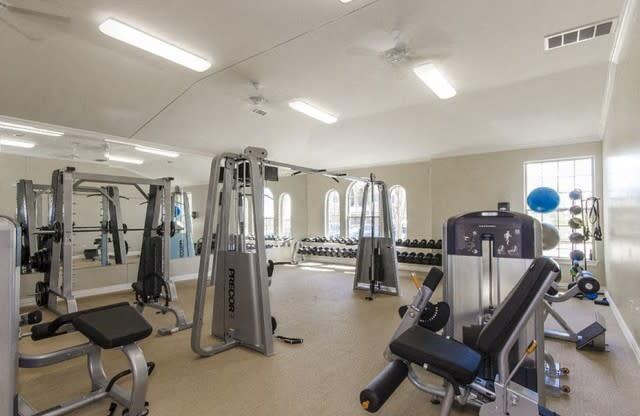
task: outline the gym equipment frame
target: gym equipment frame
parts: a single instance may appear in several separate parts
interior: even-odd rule
[[[377,180],[372,173],[363,190],[362,213],[360,218],[359,245],[353,286],[354,290],[369,290],[368,300],[372,300],[375,293],[381,293],[400,296],[400,290],[397,273],[398,267],[391,217],[389,197],[386,185],[383,181]],[[380,224],[376,224],[376,205],[381,205],[381,219]],[[367,231],[367,219],[370,219],[370,235],[365,235]]]
[[[447,277],[444,283],[444,300],[451,308],[451,316],[445,328],[444,334],[466,344],[475,337],[519,280],[534,259],[542,256],[542,230],[540,222],[525,214],[503,211],[480,211],[452,217],[445,223],[443,228],[444,272]],[[517,345],[517,356],[524,354],[529,340],[536,339],[538,344],[533,360],[527,360],[513,381],[539,393],[540,402],[544,405],[546,392],[556,395],[570,392],[569,386],[561,385],[560,377],[568,373],[544,349],[544,324],[546,315],[543,307],[528,325]],[[494,368],[488,368],[485,377],[489,379]]]
[[[156,274],[165,290],[163,297],[164,303],[160,303],[160,295],[143,297],[138,295],[137,309],[141,312],[147,306],[157,309],[164,313],[172,313],[176,319],[174,327],[158,329],[161,335],[167,335],[191,327],[183,311],[177,303],[177,290],[170,276],[170,264],[171,236],[175,231],[175,225],[171,220],[171,178],[148,179],[144,178],[85,173],[77,172],[72,166],[63,170],[57,170],[52,173],[52,205],[50,209],[50,230],[30,231],[31,234],[52,235],[48,240],[47,254],[50,264],[47,269],[44,283],[39,289],[48,309],[60,314],[78,312],[78,307],[73,291],[73,238],[75,232],[100,232],[104,235],[105,227],[78,228],[73,226],[73,198],[76,191],[97,191],[103,195],[108,202],[109,219],[108,230],[112,236],[116,258],[124,259],[126,254],[124,239],[124,231],[143,231],[143,245],[138,273],[138,284],[143,285],[146,276],[141,273],[145,260],[145,237],[149,237],[153,231],[161,237],[161,249]],[[136,188],[147,202],[147,211],[144,229],[128,229],[118,222],[121,218],[118,187],[112,185],[127,185]],[[108,185],[98,188],[88,188],[87,183]],[[66,311],[59,308],[58,300],[65,301]],[[150,190],[148,195],[140,185],[148,185]]]
[[[367,179],[269,160],[265,148],[248,147],[241,153],[221,153],[212,160],[206,208],[194,309],[191,347],[194,352],[203,357],[211,356],[237,346],[250,348],[269,356],[273,354],[273,333],[275,320],[271,316],[270,299],[269,295],[270,275],[267,264],[264,229],[264,182],[268,180],[277,181],[278,168],[288,169],[296,174],[319,174],[336,180],[341,179],[363,181]],[[211,335],[223,341],[206,345],[203,342],[203,333],[207,286],[215,286]],[[244,222],[246,209],[250,210],[255,238],[253,246],[247,243],[247,226]]]
[[[10,416],[59,416],[81,408],[101,399],[108,397],[125,408],[130,416],[143,416],[148,414],[146,399],[147,380],[154,363],[148,363],[136,342],[149,336],[152,330],[148,323],[126,303],[106,306],[83,312],[62,316],[51,322],[39,324],[43,316],[39,310],[23,316],[19,313],[20,273],[20,226],[10,218],[1,216],[0,221],[0,272],[0,366],[3,370],[3,375],[0,379],[0,414]],[[88,394],[42,411],[35,411],[18,392],[18,368],[41,368],[83,356],[87,357],[91,389]],[[89,338],[89,342],[37,355],[27,355],[19,353],[18,344],[21,337],[30,335],[36,341],[77,329]],[[120,349],[129,362],[129,369],[108,380],[101,356],[102,349]],[[114,382],[129,373],[132,377],[131,388],[128,392]],[[31,334],[21,334],[19,327],[27,324],[36,324],[31,329]]]
[[[53,223],[52,198],[52,185],[34,184],[31,180],[21,179],[17,184],[17,219],[22,229],[22,245],[23,265],[30,273],[30,264],[28,260],[37,251],[41,248],[38,239],[40,235],[47,234],[47,226],[38,227],[38,223],[49,224]],[[100,250],[101,266],[109,266],[109,234],[113,232],[114,250],[114,259],[116,264],[126,264],[126,248],[122,229],[120,225],[125,226],[120,219],[120,200],[118,188],[113,186],[95,187],[87,187],[79,186],[74,189],[74,194],[84,194],[88,197],[95,196],[101,196],[101,218],[100,225],[95,227],[74,227],[74,232],[89,232],[100,231],[101,235],[100,242]],[[43,214],[43,194],[50,197],[46,219]],[[111,218],[113,218],[113,227],[111,227]]]
[[[538,339],[534,338],[515,363],[511,364],[510,355],[532,317],[542,314],[544,295],[560,272],[556,263],[549,258],[541,257],[534,260],[492,316],[479,336],[473,348],[421,327],[419,321],[443,275],[442,271],[432,267],[394,334],[384,354],[390,362],[369,384],[360,394],[360,404],[368,412],[377,412],[406,378],[421,391],[431,395],[436,403],[442,403],[440,416],[448,416],[455,400],[459,404],[479,408],[479,416],[548,416],[557,415],[543,406],[537,393],[511,381],[528,356],[536,351]],[[416,373],[414,368],[419,366],[443,379],[444,385],[426,384]],[[494,379],[482,378],[482,365],[489,360],[496,360],[497,369]]]

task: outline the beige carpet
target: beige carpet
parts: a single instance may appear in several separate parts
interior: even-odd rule
[[[353,272],[314,266],[309,270],[302,267],[277,267],[271,290],[272,312],[279,322],[278,331],[281,335],[305,338],[304,344],[296,347],[276,341],[276,354],[270,358],[242,348],[236,348],[211,358],[200,359],[190,350],[190,330],[167,337],[152,336],[141,343],[147,358],[158,365],[150,381],[148,396],[151,414],[155,416],[200,415],[314,415],[341,416],[366,414],[359,406],[358,397],[360,390],[384,367],[383,350],[398,322],[397,308],[414,297],[415,289],[406,275],[402,277],[403,297],[378,296],[373,302],[364,300],[364,294],[352,292]],[[602,312],[608,323],[608,341],[613,351],[606,353],[577,352],[573,345],[549,340],[546,347],[562,364],[572,369],[565,382],[573,388],[570,396],[550,400],[549,406],[563,415],[599,415],[640,416],[640,367],[608,308],[585,301],[572,300],[558,307],[578,330],[590,323],[595,309]],[[20,371],[20,390],[31,403],[40,409],[81,394],[89,387],[84,359],[77,359],[51,367]],[[431,404],[428,397],[406,381],[378,414],[400,416],[439,415],[439,407]],[[81,335],[74,334],[34,343],[28,338],[21,341],[20,347],[23,352],[43,351],[84,341]],[[80,300],[80,307],[84,308],[131,299],[131,294],[123,293]],[[192,315],[194,282],[179,284],[180,300],[188,315]],[[124,367],[120,352],[106,352],[107,370],[116,372]],[[105,415],[109,402],[105,400],[75,413],[87,415]],[[145,316],[154,326],[170,324],[171,318],[147,309]],[[453,415],[475,414],[467,409],[455,409]]]

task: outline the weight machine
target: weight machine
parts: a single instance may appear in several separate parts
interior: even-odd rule
[[[78,308],[73,291],[74,276],[73,261],[74,233],[101,232],[103,246],[108,240],[108,233],[112,236],[116,262],[126,262],[126,247],[123,236],[129,231],[143,231],[143,238],[137,282],[132,285],[136,295],[137,307],[140,312],[146,307],[158,309],[162,313],[172,313],[176,319],[175,326],[158,330],[161,335],[170,334],[190,327],[183,311],[177,303],[177,290],[170,276],[170,263],[171,237],[176,233],[176,226],[172,220],[171,197],[171,178],[153,179],[82,173],[70,167],[53,172],[50,190],[49,225],[40,229],[36,229],[27,222],[27,231],[22,240],[31,241],[36,236],[46,237],[40,240],[41,249],[31,255],[31,263],[37,265],[37,270],[44,273],[44,281],[38,283],[36,289],[37,303],[59,314],[77,312]],[[118,188],[114,185],[134,186],[147,202],[147,207],[144,228],[129,228],[122,221],[119,201],[120,197]],[[103,196],[103,220],[100,226],[79,227],[74,225],[74,196],[76,192],[96,192]],[[31,192],[18,192],[18,206],[34,206],[26,203]],[[58,300],[65,301],[66,312],[58,307]],[[140,185],[149,185],[149,193],[144,191]],[[103,184],[99,187],[88,187],[87,184]],[[24,216],[29,222],[29,209]],[[105,221],[104,213],[108,213],[109,220]],[[30,185],[25,182],[25,191]]]
[[[22,179],[17,184],[17,219],[22,229],[22,265],[26,272],[32,272],[30,257],[44,247],[47,236],[46,231],[53,231],[47,226],[53,223],[53,193],[51,185],[34,184],[31,180]],[[99,246],[101,265],[105,266],[109,265],[109,242],[114,241],[114,259],[116,264],[126,264],[127,244],[124,238],[123,229],[126,233],[126,224],[121,223],[120,210],[120,198],[118,188],[114,186],[94,187],[79,186],[74,189],[74,194],[86,194],[86,197],[101,196],[101,219],[99,227],[91,226],[87,227],[79,226],[74,226],[75,232],[92,232],[98,227],[101,232],[101,237],[95,241]],[[47,196],[47,202],[46,206],[43,196]],[[114,232],[109,228],[113,225]],[[38,253],[41,259],[43,253]],[[36,267],[41,263],[36,262]],[[48,268],[45,263],[44,269]]]
[[[362,214],[360,219],[359,242],[355,276],[353,286],[354,290],[369,290],[368,300],[372,300],[375,293],[381,293],[395,295],[400,295],[397,272],[398,268],[396,252],[391,219],[389,196],[385,182],[377,180],[372,173],[364,186],[362,201]],[[381,206],[381,218],[380,223],[376,225],[376,209]]]
[[[271,315],[270,300],[268,291],[274,262],[267,262],[264,229],[264,181],[278,181],[278,169],[282,168],[293,171],[293,175],[304,174],[319,174],[336,180],[340,179],[366,181],[362,178],[269,160],[265,148],[248,147],[241,153],[221,153],[213,159],[211,167],[195,301],[191,347],[194,352],[203,357],[214,355],[237,346],[249,347],[268,356],[273,354],[273,341],[276,322]],[[213,301],[213,319],[211,335],[223,341],[207,345],[203,344],[203,333],[207,288],[211,285],[215,286]],[[250,210],[248,217],[253,220],[254,240],[252,245],[248,243],[245,210]],[[276,336],[289,344],[303,343],[301,339]]]
[[[148,363],[136,342],[148,337],[153,328],[126,302],[63,315],[50,322],[41,323],[42,313],[38,310],[20,316],[19,308],[21,248],[19,225],[10,218],[2,216],[0,220],[0,316],[0,367],[3,373],[0,379],[0,414],[8,416],[59,416],[81,408],[104,398],[113,400],[111,407],[114,411],[118,404],[125,408],[124,414],[135,416],[146,416],[148,412],[146,400],[147,380],[154,367],[154,363]],[[41,368],[86,356],[91,390],[79,397],[40,411],[34,409],[18,391],[18,368]],[[88,342],[40,354],[21,354],[18,347],[20,338],[28,336],[35,341],[65,334],[77,330],[87,338]],[[103,350],[120,350],[129,362],[129,368],[109,379],[104,368],[102,357]],[[133,376],[129,391],[114,382],[128,375]],[[21,333],[20,326],[33,325],[28,333]]]

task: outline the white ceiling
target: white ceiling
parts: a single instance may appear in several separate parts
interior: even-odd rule
[[[623,0],[512,1],[356,0],[346,5],[336,0],[223,1],[219,0],[160,1],[14,0],[13,4],[70,16],[69,23],[52,22],[36,17],[15,15],[0,9],[0,17],[37,40],[31,40],[0,21],[0,114],[152,142],[207,154],[254,145],[265,146],[273,159],[328,168],[357,166],[540,145],[591,141],[601,137],[600,119],[613,35],[549,52],[543,51],[543,36],[618,15]],[[96,26],[112,16],[213,61],[211,70],[201,75],[103,36]],[[362,51],[368,49],[382,50],[393,46],[393,31],[399,29],[414,50],[435,61],[459,91],[456,98],[440,101],[412,74],[411,65],[394,66]],[[287,100],[302,97],[340,116],[339,122],[329,127],[286,108]],[[251,112],[245,99],[256,92],[249,81],[258,81],[268,102],[264,118]],[[181,160],[173,162],[172,169],[193,172],[193,182],[205,182],[209,171],[200,164]],[[167,161],[145,164],[143,170],[165,169]]]

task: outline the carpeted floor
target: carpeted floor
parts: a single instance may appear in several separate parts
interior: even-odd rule
[[[276,341],[276,354],[270,358],[239,347],[206,359],[199,358],[190,350],[190,330],[167,337],[152,336],[140,343],[147,358],[158,365],[150,381],[148,396],[151,414],[155,416],[202,415],[256,416],[263,415],[314,415],[341,416],[366,414],[359,406],[358,397],[360,390],[386,365],[382,353],[398,321],[397,308],[411,300],[416,290],[407,275],[402,278],[403,297],[379,296],[372,302],[364,300],[364,294],[352,292],[353,271],[314,265],[305,267],[277,267],[271,290],[272,313],[278,319],[278,331],[281,335],[305,338],[304,344],[295,347]],[[578,330],[590,323],[596,309],[603,313],[608,325],[608,339],[611,349],[608,353],[578,352],[573,345],[547,340],[547,350],[572,371],[565,380],[573,392],[568,396],[551,399],[547,405],[562,415],[599,415],[640,416],[640,367],[609,309],[586,301],[573,300],[556,306]],[[84,359],[76,359],[47,368],[20,370],[20,391],[31,403],[40,409],[81,394],[89,388]],[[378,414],[392,416],[439,415],[439,407],[431,404],[429,398],[406,381]],[[28,338],[21,340],[20,349],[24,352],[45,351],[82,342],[82,335],[73,334],[35,343]],[[129,292],[79,300],[80,309],[132,299]],[[178,285],[181,303],[190,317],[193,309],[194,281]],[[125,365],[120,352],[105,353],[108,371],[118,371]],[[82,415],[106,415],[109,402],[103,401],[75,413]],[[170,324],[171,318],[147,310],[144,315],[154,326]],[[455,409],[454,415],[475,414],[470,409]],[[439,292],[433,297],[437,301],[441,296]]]

